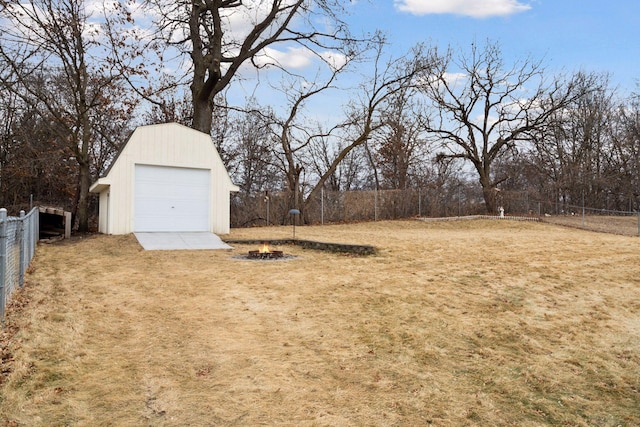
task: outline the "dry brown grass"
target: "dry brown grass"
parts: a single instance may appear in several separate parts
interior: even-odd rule
[[[12,372],[1,388],[0,421],[7,425],[203,426],[214,425],[391,426],[395,425],[480,426],[631,426],[640,425],[640,239],[562,228],[547,224],[486,221],[443,223],[399,221],[296,228],[298,238],[375,245],[381,249],[376,256],[358,257],[281,247],[298,258],[273,262],[239,260],[232,257],[255,248],[239,245],[232,251],[144,252],[132,236],[98,236],[40,247],[24,295],[29,304],[9,313],[8,324],[20,328],[9,344],[13,357]],[[290,237],[290,227],[232,230],[231,239]]]
[[[590,215],[583,216],[579,214],[577,215],[556,215],[548,217],[544,217],[543,221],[550,223],[589,230],[608,233],[632,236],[638,236],[640,231],[639,220],[638,215],[620,216]]]

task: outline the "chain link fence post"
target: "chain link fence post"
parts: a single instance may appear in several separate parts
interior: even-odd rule
[[[26,247],[25,228],[25,224],[26,218],[24,210],[21,210],[19,214],[20,215],[19,230],[18,236],[19,240],[19,287],[22,288],[24,287],[24,274],[26,269],[25,262],[26,258],[25,253]]]
[[[0,322],[4,329],[5,313],[6,297],[5,293],[7,253],[7,210],[4,208],[0,208]]]

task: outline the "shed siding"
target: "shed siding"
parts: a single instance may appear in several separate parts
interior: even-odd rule
[[[99,230],[106,230],[103,232],[108,232],[108,219],[109,189],[101,192],[99,196]]]
[[[162,166],[210,169],[211,193],[209,208],[210,228],[214,233],[225,234],[229,232],[229,191],[237,191],[237,187],[232,183],[221,159],[208,135],[175,123],[140,127],[136,129],[106,177],[101,178],[99,182],[111,187],[100,192],[100,231],[109,234],[125,234],[133,232],[134,224],[134,196],[135,164]]]

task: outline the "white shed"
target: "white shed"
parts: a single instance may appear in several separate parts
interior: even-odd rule
[[[210,136],[206,134],[176,123],[141,126],[135,130],[105,175],[97,180],[91,187],[90,192],[99,193],[99,231],[108,234],[127,234],[133,232],[212,232],[220,234],[228,234],[230,227],[230,192],[240,190],[232,182]]]

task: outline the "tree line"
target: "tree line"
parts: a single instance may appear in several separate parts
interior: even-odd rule
[[[349,11],[339,0],[276,0],[269,2],[230,0],[183,1],[149,0],[142,2],[117,1],[99,6],[79,0],[31,0],[24,2],[0,0],[0,110],[3,126],[0,132],[0,204],[23,208],[31,194],[37,202],[59,206],[72,211],[79,231],[89,230],[96,202],[88,192],[91,183],[104,173],[136,125],[177,121],[211,135],[232,177],[241,189],[234,203],[250,203],[257,195],[284,194],[287,205],[304,213],[323,191],[424,188],[447,192],[462,186],[479,189],[486,212],[496,213],[502,192],[521,191],[568,206],[586,199],[589,206],[620,210],[640,209],[640,97],[636,94],[618,94],[606,73],[580,72],[551,73],[540,59],[525,57],[508,64],[497,42],[470,43],[469,49],[453,50],[418,44],[407,52],[393,53],[383,34],[354,34],[342,17]],[[303,52],[310,65],[303,72],[283,59],[282,52]],[[253,85],[253,93],[242,103],[230,103],[229,94],[236,87]],[[314,106],[331,104],[314,115]]]

